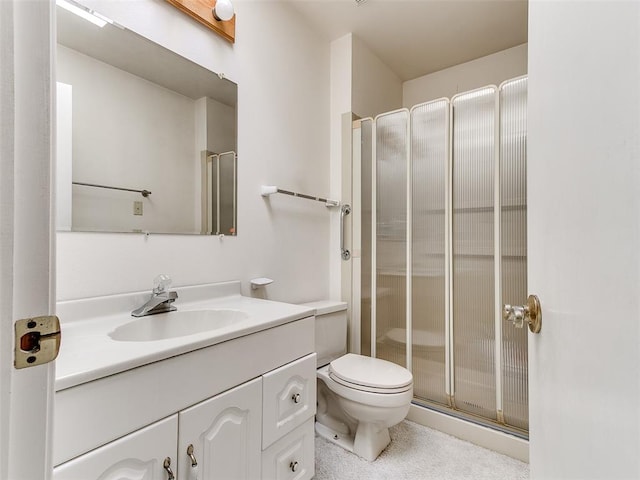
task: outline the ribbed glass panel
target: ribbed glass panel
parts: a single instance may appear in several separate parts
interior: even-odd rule
[[[446,301],[445,280],[445,243],[446,219],[445,215],[448,155],[449,105],[448,100],[439,100],[412,108],[410,121],[412,188],[412,364],[414,379],[414,397],[446,404],[447,398],[445,387],[445,306]]]
[[[406,307],[407,199],[407,158],[408,140],[407,135],[408,111],[402,110],[378,116],[376,122],[376,286],[376,356],[406,366]]]
[[[369,356],[371,352],[371,299],[372,229],[372,169],[373,155],[372,148],[373,120],[366,119],[361,122],[361,248],[361,354]]]
[[[494,223],[495,103],[496,89],[492,87],[478,90],[456,97],[453,101],[453,126],[452,205],[453,209],[452,250],[454,377],[455,406],[464,411],[496,420],[495,333],[494,263]]]
[[[526,200],[527,78],[522,78],[503,84],[500,91],[500,141],[501,153],[500,157],[502,287],[502,303],[516,305],[526,304],[527,292],[527,211]],[[527,367],[528,363],[527,348],[528,328],[518,329],[503,321],[502,338],[503,411],[506,424],[528,430],[528,384]]]
[[[214,187],[213,192],[218,192],[219,206],[215,200],[217,208],[213,211],[215,218],[214,223],[217,227],[217,217],[219,213],[219,230],[214,233],[219,234],[234,235],[237,233],[235,224],[236,216],[236,173],[237,169],[236,160],[236,156],[234,152],[221,154],[218,158],[218,167],[220,176],[218,185]]]

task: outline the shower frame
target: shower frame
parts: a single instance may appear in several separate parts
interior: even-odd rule
[[[367,330],[362,323],[362,294],[369,290],[371,302],[368,341],[352,341],[351,345],[358,344],[363,353],[376,357],[378,340],[377,329],[377,231],[377,195],[376,126],[382,117],[400,112],[407,112],[406,135],[407,140],[405,161],[406,171],[406,220],[405,323],[405,355],[404,364],[409,370],[413,371],[412,264],[412,168],[411,115],[416,109],[435,102],[447,102],[446,123],[447,152],[444,219],[445,227],[444,264],[445,289],[444,368],[446,403],[414,398],[414,403],[527,438],[529,433],[525,428],[509,424],[505,421],[504,412],[503,376],[505,372],[503,363],[502,274],[502,248],[501,155],[500,95],[505,86],[528,78],[524,76],[505,81],[498,87],[490,86],[459,94],[450,99],[442,98],[414,106],[410,109],[402,109],[383,113],[373,118],[365,118],[354,121],[352,139],[353,199],[358,199],[364,190],[362,149],[368,146],[364,144],[363,126],[371,125],[371,197],[371,252],[371,262],[370,289],[363,288],[361,280],[362,258],[354,259],[352,277],[352,317],[355,327],[350,331],[359,336]],[[482,91],[488,88],[494,88],[493,163],[493,211],[494,293],[493,297],[494,319],[494,346],[495,401],[496,405],[495,418],[487,418],[457,409],[455,402],[455,379],[453,299],[455,294],[453,287],[453,161],[453,149],[454,103],[460,97]],[[361,228],[363,217],[362,205],[357,200],[353,202],[353,229],[352,238],[353,250],[363,254]]]

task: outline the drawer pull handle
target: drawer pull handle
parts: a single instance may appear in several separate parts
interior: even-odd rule
[[[189,457],[191,461],[191,466],[194,467],[198,465],[197,461],[194,454],[194,448],[192,444],[189,444],[187,448],[187,454]]]
[[[301,397],[300,393],[293,394],[291,398],[293,402],[297,404],[300,403],[301,399]]]
[[[171,465],[171,461],[170,457],[166,457],[163,463],[163,467],[166,471],[168,476],[167,475],[167,480],[175,480],[175,477],[173,472],[170,466]]]
[[[290,463],[290,466],[289,466],[292,472],[296,472],[298,470],[299,464],[298,462],[294,461]]]

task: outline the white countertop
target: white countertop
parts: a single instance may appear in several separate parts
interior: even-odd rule
[[[150,296],[148,292],[87,299],[58,303],[58,311],[62,324],[62,339],[60,353],[56,362],[55,391],[61,390],[147,364],[223,342],[310,316],[315,314],[314,308],[241,296],[238,282],[229,282],[216,289],[216,285],[176,288],[179,296],[174,304],[179,311],[215,309],[230,309],[244,311],[248,317],[234,324],[211,331],[162,340],[139,342],[113,340],[109,335],[116,327],[135,320],[130,314],[130,305],[139,306]]]

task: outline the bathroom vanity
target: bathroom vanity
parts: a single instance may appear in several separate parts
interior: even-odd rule
[[[148,292],[60,303],[57,311],[63,322],[63,342],[57,366],[54,429],[54,480],[131,478],[140,479],[270,479],[311,479],[314,474],[314,417],[316,406],[316,356],[314,352],[314,322],[313,309],[240,296],[239,281],[178,289],[177,312],[136,319],[128,316],[131,310],[146,300]],[[211,312],[212,323],[229,312],[241,312],[233,322],[221,322],[214,329],[181,335],[180,327],[164,328],[163,322],[182,319],[166,316],[190,312]],[[167,334],[149,329],[148,338],[130,322],[153,321],[157,316],[158,328]],[[99,318],[90,318],[90,311],[102,313]]]

